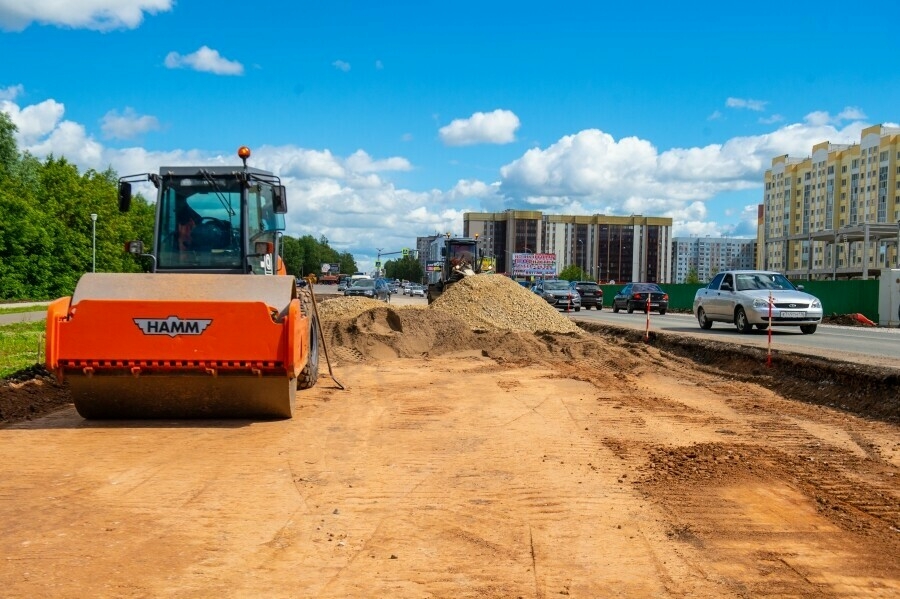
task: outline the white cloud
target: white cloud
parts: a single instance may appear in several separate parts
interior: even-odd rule
[[[729,97],[726,101],[726,106],[732,108],[737,108],[746,109],[754,111],[763,111],[768,103],[767,101]]]
[[[723,116],[723,115],[720,110],[716,110],[707,117],[707,120],[712,121],[716,120],[720,120]]]
[[[81,0],[75,1],[53,0],[0,0],[0,29],[8,31],[22,31],[32,23],[37,23],[69,28],[105,31],[117,29],[134,29],[140,25],[146,12],[151,15],[171,10],[175,0]]]
[[[64,156],[77,164],[91,165],[91,167],[101,170],[107,166],[103,164],[104,149],[102,145],[88,136],[83,126],[71,121],[63,121],[45,138],[30,146],[26,149],[35,156],[45,156],[51,153],[58,157]],[[73,157],[77,156],[77,162]]]
[[[774,124],[780,122],[784,120],[783,116],[779,114],[774,114],[768,117],[761,117],[758,121],[762,124]]]
[[[845,107],[837,116],[837,121],[854,120],[861,120],[867,118],[862,110],[856,107]]]
[[[166,56],[164,63],[166,67],[171,69],[180,68],[190,68],[197,71],[208,72],[219,75],[242,75],[244,71],[243,65],[239,62],[226,59],[220,55],[218,51],[204,45],[194,53],[183,55],[173,51]]]
[[[446,145],[453,146],[473,145],[482,143],[497,144],[505,144],[515,141],[515,133],[520,125],[519,119],[512,111],[499,109],[489,113],[477,112],[467,119],[455,119],[448,125],[440,128],[439,133],[442,140]]]
[[[157,118],[149,115],[138,115],[132,108],[127,107],[121,115],[115,110],[109,111],[102,119],[101,129],[105,137],[115,139],[132,139],[146,132],[151,131],[159,130],[159,123]]]
[[[347,72],[351,70],[351,65],[345,61],[339,60],[335,60],[332,64],[335,68],[344,72]]]
[[[808,114],[804,117],[804,121],[808,124],[812,126],[818,127],[831,124],[839,124],[845,121],[858,121],[866,118],[866,115],[859,109],[855,107],[845,107],[841,112],[833,116],[828,111],[815,111]]]
[[[24,86],[20,84],[16,85],[10,86],[4,89],[0,89],[0,101],[8,100],[10,101],[14,100],[24,92]]]
[[[51,99],[37,104],[28,106],[22,109],[17,105],[7,100],[0,101],[0,110],[8,114],[11,120],[17,127],[17,141],[20,145],[27,146],[37,142],[41,138],[49,134],[58,127],[65,110],[64,105]]]
[[[460,180],[447,194],[450,199],[464,199],[473,198],[490,200],[499,198],[499,183],[490,184],[477,180]]]
[[[347,159],[346,163],[352,172],[363,173],[386,171],[406,171],[411,170],[412,166],[406,158],[394,157],[382,160],[372,160],[370,156],[362,150],[358,150]]]

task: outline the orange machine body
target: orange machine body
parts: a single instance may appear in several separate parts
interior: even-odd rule
[[[76,390],[76,406],[83,415],[128,414],[140,417],[167,416],[186,413],[207,416],[290,416],[297,378],[310,356],[310,316],[304,315],[293,277],[222,276],[198,274],[87,274],[82,277],[73,296],[57,299],[48,308],[46,343],[47,364],[61,380],[70,380]],[[242,385],[255,391],[238,393]],[[237,396],[244,395],[243,406]]]

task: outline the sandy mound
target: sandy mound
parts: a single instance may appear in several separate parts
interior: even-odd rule
[[[580,333],[580,329],[569,319],[538,296],[507,277],[498,275],[478,275],[467,277],[454,284],[428,308],[453,314],[463,319],[474,329],[561,333]]]
[[[575,324],[541,299],[506,277],[491,275],[470,276],[453,285],[430,306],[391,306],[379,301],[362,298],[337,298],[318,303],[318,310],[330,357],[339,362],[434,356],[457,352],[476,351],[501,362],[518,363],[532,363],[545,359],[565,359],[583,351],[571,347],[586,343],[588,337]]]

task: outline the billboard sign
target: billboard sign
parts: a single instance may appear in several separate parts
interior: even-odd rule
[[[555,254],[549,253],[512,253],[513,265],[512,276],[521,276],[555,277],[557,273],[556,264],[556,258]]]

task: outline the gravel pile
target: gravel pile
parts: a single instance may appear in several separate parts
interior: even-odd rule
[[[388,307],[391,305],[382,301],[358,296],[353,297],[339,296],[332,299],[317,299],[316,307],[320,319],[324,322],[329,322],[348,319],[354,319],[371,309]]]
[[[500,330],[523,331],[535,333],[581,333],[580,329],[571,320],[538,296],[507,277],[500,275],[482,274],[467,277],[453,284],[427,308],[442,311],[458,316],[476,330]]]
[[[427,307],[414,305],[396,306],[372,299],[357,297],[336,297],[317,302],[318,314],[323,323],[354,320],[375,309],[384,308],[404,315],[403,319],[407,322],[417,314],[426,320],[434,317],[430,311],[436,311],[456,317],[474,331],[520,331],[532,333],[557,333],[570,334],[583,332],[570,319],[538,296],[507,277],[493,274],[484,274],[466,277],[450,286],[440,297]]]

